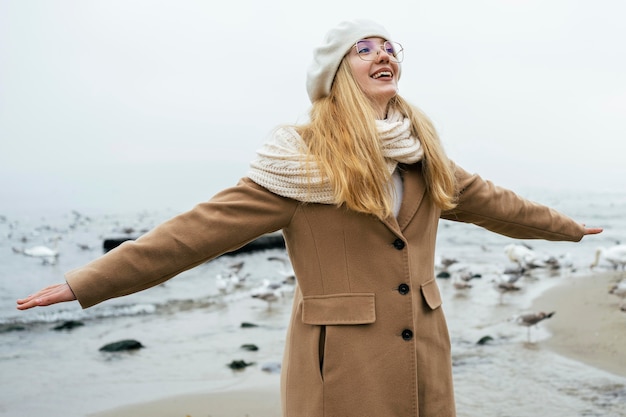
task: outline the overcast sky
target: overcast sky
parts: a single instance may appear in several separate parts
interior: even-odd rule
[[[193,0],[101,0],[0,0],[0,211],[17,207],[54,207],[82,209],[97,206],[113,209],[186,209],[245,176],[249,161],[275,125],[304,121],[310,105],[305,88],[305,73],[314,48],[329,29],[344,19],[367,17],[381,22],[406,49],[399,92],[433,119],[450,157],[466,169],[522,193],[535,188],[589,191],[626,191],[626,55],[624,51],[626,3],[619,0],[486,0],[336,1],[250,0],[221,2]]]

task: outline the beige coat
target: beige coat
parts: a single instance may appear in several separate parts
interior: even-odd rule
[[[282,229],[298,283],[284,354],[282,374],[283,417],[449,417],[455,415],[451,366],[450,340],[434,273],[435,240],[439,218],[473,223],[495,232],[516,238],[579,241],[585,232],[582,226],[556,211],[523,199],[457,167],[456,172],[462,191],[456,210],[443,213],[435,207],[426,193],[420,164],[404,167],[404,196],[398,217],[384,220],[328,205],[300,203],[274,194],[245,178],[236,186],[219,193],[209,201],[163,224],[134,242],[128,242],[82,268],[69,272],[65,277],[84,308],[114,297],[118,297],[154,286],[186,270],[239,247],[263,234]]]

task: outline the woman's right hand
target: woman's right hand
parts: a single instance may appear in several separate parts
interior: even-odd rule
[[[17,310],[25,310],[39,306],[47,306],[58,303],[76,300],[76,297],[67,283],[53,285],[45,288],[44,288],[33,294],[23,299],[17,299]]]

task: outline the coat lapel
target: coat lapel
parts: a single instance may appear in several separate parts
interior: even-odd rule
[[[403,231],[415,215],[423,199],[426,189],[426,185],[421,171],[422,167],[421,163],[409,165],[401,165],[403,177],[403,198],[398,216],[395,219],[392,215],[383,222],[397,235],[401,236]]]

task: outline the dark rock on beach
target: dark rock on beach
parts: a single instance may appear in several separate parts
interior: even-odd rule
[[[259,349],[257,345],[253,344],[243,344],[242,346],[241,344],[241,349],[243,349],[249,351],[258,351]]]
[[[22,331],[26,330],[26,327],[22,325],[16,324],[10,324],[8,325],[0,326],[0,333],[6,333],[18,331]]]
[[[240,370],[244,369],[249,366],[254,365],[254,362],[252,362],[248,363],[243,360],[233,360],[228,365],[231,369],[236,370]]]
[[[281,231],[264,235],[248,243],[240,248],[225,254],[226,255],[234,255],[244,253],[276,248],[286,248],[284,238]]]
[[[83,322],[72,320],[68,321],[66,321],[61,324],[56,326],[51,329],[57,331],[66,330],[71,330],[77,327],[83,326],[84,324]]]
[[[494,340],[492,336],[487,335],[482,337],[477,341],[478,346],[479,345],[484,345]]]
[[[275,248],[285,248],[285,242],[281,231],[264,235],[250,242],[239,248],[225,254],[226,256]],[[105,253],[111,250],[129,240],[134,240],[140,236],[121,236],[119,237],[114,237],[106,238],[103,242],[103,249]]]
[[[136,240],[137,236],[133,237],[129,236],[124,236],[120,237],[114,237],[106,238],[103,242],[103,250],[105,253],[109,251],[122,244],[123,242],[131,240]]]
[[[251,328],[258,327],[258,325],[253,323],[247,322],[242,322],[241,324],[241,328]]]
[[[105,352],[115,352],[135,350],[145,347],[141,343],[135,340],[131,339],[126,339],[128,340],[123,340],[115,342],[103,346],[98,350]]]

